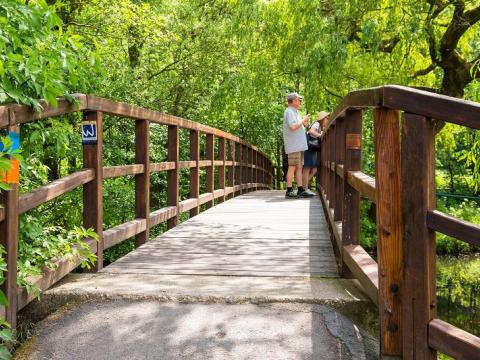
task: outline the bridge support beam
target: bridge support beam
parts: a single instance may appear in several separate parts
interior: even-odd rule
[[[381,354],[391,356],[402,356],[402,300],[401,296],[403,265],[403,239],[401,191],[400,140],[400,120],[398,111],[384,108],[376,108],[374,115],[374,125],[376,180],[376,192],[377,244],[379,283],[379,306],[381,341]]]
[[[362,120],[362,110],[347,110],[344,122],[344,138],[343,145],[345,149],[344,164],[343,195],[342,239],[342,246],[359,245],[360,229],[360,193],[348,183],[348,171],[359,171],[361,168],[361,144]],[[342,259],[342,264],[341,275],[348,278],[352,277],[351,271]]]
[[[95,177],[91,182],[87,183],[83,186],[83,222],[85,228],[93,228],[97,234],[99,239],[97,245],[97,251],[96,253],[97,259],[94,265],[93,271],[97,271],[103,269],[103,250],[104,246],[103,233],[103,193],[102,189],[103,185],[102,150],[103,146],[103,116],[101,112],[85,112],[83,116],[84,121],[93,122],[96,126],[97,139],[95,143],[83,144],[83,164],[84,168],[90,168],[95,170]]]
[[[168,125],[168,161],[176,163],[174,169],[168,170],[167,177],[167,206],[174,206],[177,210],[176,215],[167,221],[167,228],[170,229],[177,225],[179,213],[179,130],[178,126],[174,125]]]
[[[9,323],[14,330],[17,325],[17,296],[18,292],[17,279],[17,266],[18,252],[19,230],[19,224],[18,220],[19,214],[19,183],[12,183],[9,191],[2,191],[3,199],[3,204],[5,211],[5,218],[0,224],[0,242],[6,251],[5,256],[7,271],[4,275],[5,280],[1,287],[9,304],[5,307],[4,319]],[[20,127],[17,125],[10,125],[7,130],[12,133],[20,134]]]
[[[135,175],[135,218],[145,219],[146,223],[146,229],[135,236],[135,246],[137,247],[145,243],[149,240],[149,233],[150,195],[150,155],[149,151],[150,139],[150,124],[148,120],[136,120],[135,127],[135,160],[137,164],[144,164],[144,172],[140,174]]]
[[[402,149],[403,208],[404,222],[405,259],[403,301],[404,306],[403,311],[404,330],[403,335],[403,351],[404,359],[432,360],[437,358],[435,351],[428,346],[428,326],[430,321],[436,317],[436,257],[435,232],[427,227],[427,211],[435,209],[435,132],[433,124],[430,119],[417,115],[405,113],[403,122]]]
[[[200,151],[199,132],[196,130],[190,130],[190,160],[196,163],[195,167],[190,168],[189,180],[190,184],[190,198],[194,198],[197,199],[197,205],[190,210],[190,217],[196,216],[199,212],[199,207],[198,202],[200,191],[199,185],[200,181],[199,174],[200,176],[200,163],[199,165],[200,157]]]

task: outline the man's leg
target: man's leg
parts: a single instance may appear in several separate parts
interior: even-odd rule
[[[296,179],[298,188],[302,187],[303,181],[303,165],[299,164],[296,167],[295,174],[296,172]]]
[[[296,166],[289,165],[288,167],[287,178],[287,188],[291,188],[292,187],[293,179],[296,167]]]

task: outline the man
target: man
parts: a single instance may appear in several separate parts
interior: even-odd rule
[[[287,186],[286,198],[313,197],[313,193],[305,190],[302,186],[302,178],[303,162],[304,156],[303,152],[308,149],[306,138],[305,127],[308,125],[309,115],[302,118],[298,111],[304,98],[297,93],[289,93],[287,97],[288,106],[284,113],[283,134],[284,138],[285,152],[288,157]],[[298,189],[297,193],[294,193],[292,186],[294,174],[296,178]]]

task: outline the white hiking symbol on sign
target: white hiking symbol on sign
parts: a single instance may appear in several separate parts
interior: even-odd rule
[[[85,144],[95,144],[97,141],[97,130],[96,123],[90,122],[86,123],[82,123],[82,143]]]

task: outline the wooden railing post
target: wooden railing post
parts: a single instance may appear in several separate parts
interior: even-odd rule
[[[232,162],[231,166],[228,167],[227,176],[228,187],[232,187],[233,188],[235,185],[235,144],[232,140],[228,140],[228,161]],[[232,191],[228,196],[227,198],[230,199],[234,196],[234,191],[232,190]]]
[[[190,130],[190,160],[196,162],[196,166],[190,169],[189,179],[190,183],[190,198],[194,198],[197,199],[197,206],[196,206],[190,210],[190,217],[193,217],[199,213],[199,196],[200,192],[199,185],[199,180],[200,168],[199,164],[200,158],[200,154],[199,131],[195,130]]]
[[[223,162],[221,163],[223,164],[218,167],[218,177],[219,189],[223,189],[225,191],[225,156],[226,158],[225,149],[226,149],[225,144],[225,138],[221,137],[218,142],[218,159]],[[218,202],[221,203],[225,201],[225,193],[223,195],[218,198]]]
[[[400,124],[398,111],[384,108],[376,108],[374,116],[374,123],[376,182],[377,228],[377,246],[379,277],[379,291],[380,337],[381,355],[400,356],[402,352],[402,305],[401,298],[403,263],[403,232],[401,188],[400,143]],[[416,177],[414,172],[408,176]],[[411,193],[417,192],[412,188]]]
[[[91,140],[87,143],[83,144],[83,168],[93,168],[95,172],[95,179],[83,186],[83,223],[85,228],[93,228],[97,234],[99,239],[97,245],[97,249],[96,253],[97,259],[94,265],[93,271],[97,271],[103,269],[103,250],[104,246],[103,233],[103,171],[102,163],[103,135],[103,116],[101,112],[84,112],[83,117],[84,121],[95,125],[96,137],[96,141]]]
[[[15,329],[17,325],[17,292],[18,294],[17,277],[18,243],[19,239],[19,224],[18,220],[19,214],[19,184],[11,184],[10,191],[3,191],[3,204],[5,211],[5,218],[0,224],[0,242],[3,246],[6,252],[5,259],[7,266],[7,271],[4,275],[5,280],[1,287],[7,299],[8,305],[5,309],[5,320],[10,323],[11,327]],[[19,134],[20,130],[19,125],[10,125],[7,132]]]
[[[335,169],[334,173],[336,181],[335,182],[335,200],[334,217],[334,221],[341,221],[343,217],[343,197],[344,183],[340,177],[336,172],[336,167],[340,164],[344,164],[345,154],[345,144],[344,121],[343,117],[336,120],[335,141],[335,152],[334,156],[335,162]],[[339,249],[340,255],[343,250]]]
[[[247,187],[249,173],[248,164],[248,150],[246,145],[242,145],[242,158],[243,162],[242,179],[242,194],[248,192],[248,185]]]
[[[243,193],[242,192],[242,188],[241,187],[243,179],[243,155],[242,146],[240,143],[236,143],[235,146],[236,147],[235,154],[235,159],[238,164],[236,167],[236,172],[235,179],[236,185],[240,186],[238,193],[239,194]]]
[[[146,223],[146,229],[135,236],[135,244],[137,248],[149,240],[149,233],[150,195],[150,156],[149,152],[150,134],[150,124],[148,120],[136,120],[135,127],[135,160],[137,164],[144,164],[144,172],[140,174],[135,175],[135,218],[145,219]]]
[[[343,187],[344,185],[343,202],[342,235],[342,245],[358,245],[360,232],[360,193],[349,184],[348,179],[348,171],[359,171],[361,168],[361,143],[362,121],[362,110],[347,110],[344,122],[344,134],[343,145],[345,153]],[[342,260],[342,266],[341,273],[342,277],[351,277],[351,273],[347,265]]]
[[[403,303],[403,358],[422,360],[437,358],[435,351],[428,347],[428,325],[431,320],[436,317],[436,257],[435,232],[427,228],[426,221],[427,211],[435,209],[435,131],[431,120],[421,116],[405,113],[403,121],[402,142],[402,155],[403,207],[404,227],[403,231],[405,255],[404,268],[404,283],[402,291]]]
[[[329,173],[330,180],[329,187],[329,207],[334,209],[336,200],[335,197],[335,190],[336,178],[335,173],[332,169],[332,165],[335,161],[335,148],[336,144],[335,143],[336,125],[332,124],[330,131],[330,147],[328,155],[329,155],[330,166],[329,167],[330,172]]]
[[[211,160],[211,165],[206,167],[206,192],[212,194],[212,200],[205,203],[206,209],[210,208],[214,206],[213,191],[214,193],[214,163],[215,159],[214,152],[214,134],[206,134],[206,141],[205,154],[206,160]]]
[[[177,225],[178,221],[179,209],[179,171],[178,167],[179,157],[179,131],[178,126],[174,125],[168,125],[168,162],[175,162],[175,169],[168,170],[167,177],[167,205],[176,207],[177,211],[176,215],[167,221],[167,228],[170,229]]]

